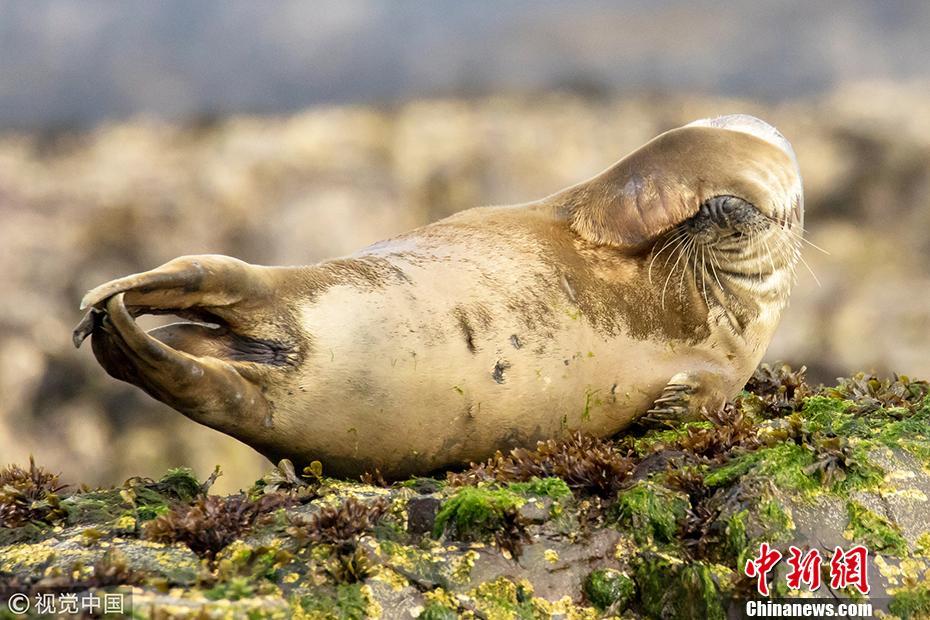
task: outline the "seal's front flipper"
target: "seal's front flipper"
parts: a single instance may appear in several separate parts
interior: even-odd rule
[[[654,401],[652,407],[637,421],[640,425],[651,427],[672,427],[688,421],[699,420],[703,410],[716,411],[723,407],[726,400],[719,375],[706,371],[681,372],[672,377],[660,396]]]

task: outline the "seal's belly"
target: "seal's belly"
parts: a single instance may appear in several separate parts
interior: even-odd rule
[[[485,458],[498,449],[527,445],[577,429],[603,436],[619,431],[645,412],[673,374],[683,370],[716,368],[704,349],[653,339],[637,339],[621,333],[611,335],[595,329],[557,287],[546,289],[546,299],[535,299],[546,312],[535,315],[516,309],[514,299],[461,280],[436,284],[460,288],[457,292],[437,290],[427,298],[412,298],[400,286],[374,292],[348,286],[332,288],[303,311],[305,330],[314,335],[313,355],[304,363],[300,394],[283,399],[297,409],[290,413],[307,421],[303,445],[329,448],[305,458],[325,460],[336,473],[354,473],[377,467],[387,475],[400,475]]]

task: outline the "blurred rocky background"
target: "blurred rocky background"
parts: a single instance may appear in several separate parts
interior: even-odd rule
[[[215,488],[221,492],[250,485],[266,464],[234,440],[195,424],[138,391],[104,375],[87,347],[75,351],[69,339],[83,291],[113,277],[151,268],[179,255],[218,252],[265,264],[306,263],[338,255],[473,205],[529,201],[594,174],[657,133],[697,118],[736,112],[755,114],[776,125],[794,144],[805,177],[808,238],[828,254],[807,247],[805,268],[768,357],[806,365],[814,382],[862,370],[930,377],[930,45],[930,3],[849,1],[839,16],[831,6],[790,0],[734,8],[707,2],[449,2],[101,2],[0,0],[0,462],[24,462],[30,454],[69,480],[115,484],[130,475],[158,475],[171,465],[191,465],[203,478],[219,462],[226,473]]]

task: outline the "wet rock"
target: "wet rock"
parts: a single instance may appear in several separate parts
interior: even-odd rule
[[[441,502],[440,498],[430,497],[417,497],[410,499],[407,503],[407,523],[408,531],[412,534],[424,534],[432,531],[435,524],[436,515],[439,509]]]

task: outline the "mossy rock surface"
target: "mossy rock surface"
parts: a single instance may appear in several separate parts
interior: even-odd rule
[[[817,547],[829,559],[834,547],[868,546],[872,597],[887,599],[886,612],[901,618],[930,617],[930,403],[925,382],[858,376],[827,388],[811,388],[791,369],[762,367],[738,399],[723,411],[672,429],[633,430],[607,441],[575,436],[498,457],[442,479],[419,478],[383,486],[376,473],[362,482],[328,479],[317,465],[299,474],[285,461],[241,495],[216,497],[186,469],[172,470],[159,480],[131,479],[118,488],[92,490],[67,487],[37,466],[0,472],[0,587],[5,592],[133,590],[134,613],[140,617],[421,618],[722,618],[755,588],[742,569],[763,541],[786,554],[788,546]],[[773,572],[772,591],[791,596],[785,584],[785,561]]]

